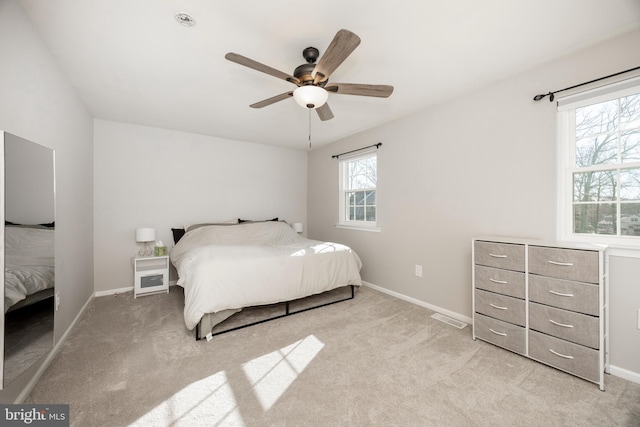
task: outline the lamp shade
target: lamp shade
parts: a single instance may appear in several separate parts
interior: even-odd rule
[[[300,233],[304,232],[303,231],[303,224],[299,222],[295,222],[297,223],[293,223],[292,226],[295,232]]]
[[[328,98],[328,92],[323,88],[318,86],[308,85],[304,85],[306,86],[301,86],[295,89],[293,93],[293,96],[297,104],[303,107],[308,108],[318,108],[325,104]]]
[[[139,242],[148,242],[155,241],[155,229],[153,228],[137,228],[136,231],[136,241]]]

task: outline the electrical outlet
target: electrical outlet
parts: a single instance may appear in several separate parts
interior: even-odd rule
[[[57,312],[59,308],[60,302],[60,296],[59,292],[55,294],[55,311]]]
[[[422,277],[422,266],[420,265],[415,265],[415,275],[418,277]]]

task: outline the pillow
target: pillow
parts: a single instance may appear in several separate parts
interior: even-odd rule
[[[177,244],[180,239],[184,236],[185,232],[186,232],[184,228],[171,228],[171,229],[173,236],[174,244]]]
[[[39,224],[21,224],[8,221],[5,220],[5,226],[19,227],[28,228],[42,229],[43,228],[55,228],[55,222]]]
[[[238,223],[245,223],[262,222],[275,221],[275,222],[279,221],[279,218],[277,217],[275,218],[262,221],[248,220],[238,219]]]
[[[236,225],[239,223],[235,220],[227,222],[209,223],[189,224],[184,227],[185,231],[188,232],[190,231],[201,227],[214,225],[217,226],[225,226]]]
[[[232,220],[224,221],[219,221],[211,223],[186,223],[184,224],[184,228],[187,232],[188,231],[193,228],[195,228],[207,225],[221,225],[238,224],[238,223],[237,219],[230,219]]]

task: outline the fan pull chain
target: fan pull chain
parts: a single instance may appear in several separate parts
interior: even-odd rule
[[[308,137],[309,141],[309,149],[311,149],[311,110],[313,109],[309,108],[308,107],[309,119],[309,128],[308,133],[309,133]]]

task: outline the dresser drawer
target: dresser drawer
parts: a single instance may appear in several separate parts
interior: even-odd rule
[[[525,249],[524,245],[516,244],[499,243],[480,241],[475,241],[474,246],[474,263],[481,265],[511,270],[524,272],[525,268]]]
[[[599,286],[592,284],[562,280],[543,276],[529,275],[529,297],[530,301],[591,315],[595,316],[599,316]]]
[[[525,301],[523,300],[486,291],[480,290],[475,290],[475,311],[482,314],[501,320],[521,326],[525,326]]]
[[[517,353],[525,354],[525,328],[518,326],[476,313],[474,315],[474,332],[476,337]]]
[[[599,253],[595,251],[577,250],[535,246],[529,246],[529,272],[533,274],[575,281],[593,283],[599,283],[598,270],[599,272]]]
[[[599,352],[595,350],[575,344],[534,331],[529,331],[529,356],[542,362],[595,382],[600,382],[599,361]]]
[[[529,328],[569,341],[596,349],[599,349],[599,318],[556,308],[535,303],[529,303]]]
[[[477,265],[475,267],[475,284],[476,288],[490,291],[518,298],[525,299],[525,273]]]

